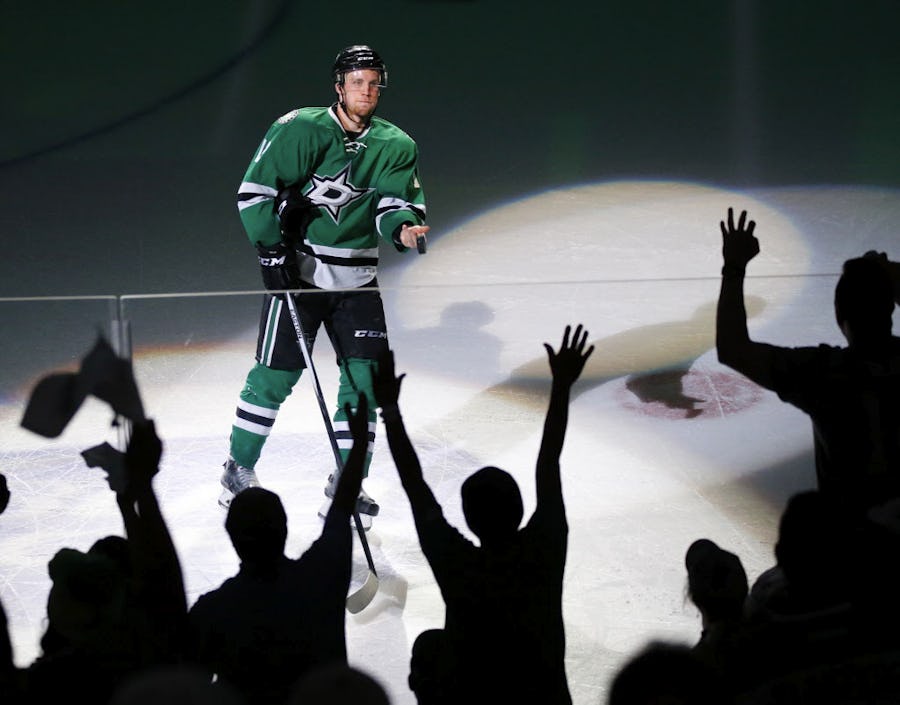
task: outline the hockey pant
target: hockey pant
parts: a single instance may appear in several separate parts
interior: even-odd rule
[[[255,467],[265,443],[272,429],[281,405],[291,393],[303,370],[278,370],[256,363],[247,376],[245,384],[240,393],[230,439],[230,455],[240,465],[251,469]],[[377,364],[374,360],[355,358],[339,361],[340,376],[337,400],[337,408],[332,417],[332,424],[342,463],[346,461],[353,442],[344,407],[347,402],[355,412],[360,391],[366,395],[369,407],[368,443],[363,476],[367,476],[373,452],[376,424],[376,404],[373,391],[373,373]]]

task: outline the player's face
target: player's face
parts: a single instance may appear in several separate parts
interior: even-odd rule
[[[354,117],[367,118],[375,111],[380,94],[380,72],[370,69],[361,69],[345,73],[343,86],[336,85],[336,90],[343,100],[347,113]]]

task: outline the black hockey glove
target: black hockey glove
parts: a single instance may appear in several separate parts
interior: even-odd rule
[[[301,242],[305,237],[307,228],[311,221],[318,215],[317,206],[307,197],[302,194],[297,186],[293,186],[281,190],[276,200],[276,210],[281,226],[282,231],[287,239]]]
[[[263,246],[260,242],[256,243],[263,282],[266,289],[270,290],[293,289],[300,288],[300,275],[295,251],[284,242],[280,242],[270,246]]]

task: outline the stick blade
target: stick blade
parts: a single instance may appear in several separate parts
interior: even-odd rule
[[[346,602],[346,608],[352,614],[357,614],[367,607],[372,601],[377,593],[379,586],[379,580],[375,572],[369,571],[365,582],[358,590],[348,595]]]

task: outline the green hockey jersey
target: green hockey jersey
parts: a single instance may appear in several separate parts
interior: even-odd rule
[[[284,188],[299,184],[302,193],[316,205],[316,215],[308,226],[304,242],[297,243],[301,277],[306,282],[325,289],[358,287],[373,280],[377,272],[379,237],[393,243],[394,231],[404,223],[419,225],[425,222],[425,199],[418,175],[418,155],[416,143],[402,129],[374,115],[367,129],[354,139],[345,132],[332,106],[303,108],[287,113],[272,124],[253,157],[238,191],[238,210],[250,242],[271,245],[283,239],[275,208],[277,195]]]

